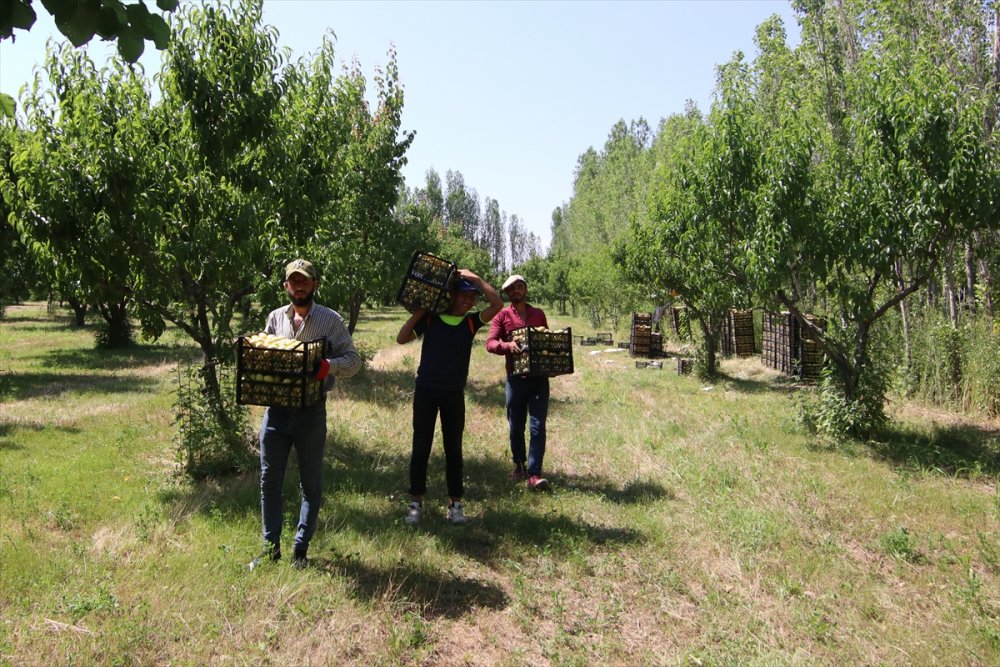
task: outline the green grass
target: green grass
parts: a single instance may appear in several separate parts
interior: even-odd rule
[[[405,314],[399,309],[363,310],[355,341],[378,352],[366,371],[341,385],[330,399],[325,502],[311,552],[314,566],[300,573],[283,562],[251,574],[244,569],[259,547],[259,497],[255,475],[191,484],[178,478],[172,409],[178,363],[198,357],[192,347],[175,336],[123,353],[93,350],[91,331],[70,328],[68,314],[32,304],[10,307],[0,327],[0,664],[79,665],[331,664],[521,665],[936,664],[991,665],[1000,663],[1000,464],[997,425],[895,402],[893,427],[874,442],[833,445],[800,428],[795,397],[808,390],[748,360],[723,361],[724,376],[710,385],[664,369],[637,369],[626,353],[575,347],[576,374],[553,379],[546,470],[555,491],[536,496],[510,484],[501,359],[475,348],[467,397],[466,458],[468,525],[456,528],[443,522],[445,498],[441,448],[432,455],[424,524],[415,530],[404,525],[413,379],[420,347],[392,342]],[[549,312],[551,325],[595,334],[584,322]],[[298,511],[293,469],[285,493],[289,519]]]

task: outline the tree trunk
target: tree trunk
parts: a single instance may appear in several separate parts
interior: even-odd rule
[[[953,328],[958,327],[958,298],[954,273],[954,258],[953,253],[950,248],[945,254],[945,275],[944,275],[946,291],[948,315]]]
[[[119,349],[127,347],[133,343],[131,325],[129,320],[125,303],[116,303],[114,304],[99,304],[98,308],[106,322],[108,326],[107,338],[104,342],[105,347],[113,349]]]
[[[360,311],[364,298],[364,290],[355,290],[351,298],[349,306],[350,310],[349,317],[348,332],[353,335],[354,332],[359,319]]]
[[[975,256],[973,243],[967,241],[965,256],[966,281],[964,299],[964,303],[967,310],[974,314],[977,312],[977,306],[975,294],[976,274]]]
[[[902,299],[899,304],[902,326],[904,342],[904,367],[908,372],[911,367],[912,358],[911,341],[911,336],[908,305],[906,299]],[[897,288],[901,293],[904,288],[904,281],[902,260],[897,260],[896,265],[896,272]]]
[[[74,326],[81,327],[85,327],[85,318],[88,308],[87,304],[79,302],[75,298],[69,297],[67,301],[74,313]]]

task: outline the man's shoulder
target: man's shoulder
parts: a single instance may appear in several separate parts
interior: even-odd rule
[[[285,315],[287,315],[290,305],[286,305],[273,309],[268,315],[268,320]]]

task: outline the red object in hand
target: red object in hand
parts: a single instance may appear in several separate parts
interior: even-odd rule
[[[327,376],[329,372],[330,368],[330,362],[325,358],[320,360],[315,377],[318,380],[324,380]]]

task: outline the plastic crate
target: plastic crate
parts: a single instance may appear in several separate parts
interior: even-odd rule
[[[319,338],[309,341],[301,341],[293,349],[278,349],[253,346],[245,336],[237,340],[237,374],[236,391],[237,403],[243,405],[258,405],[297,408],[311,407],[321,403],[324,397],[323,382],[315,379],[315,374],[324,352],[325,338]]]
[[[448,311],[451,305],[451,296],[450,287],[457,269],[455,264],[444,259],[428,253],[417,251],[413,255],[409,267],[397,294],[397,301],[411,312],[420,309],[437,313]]]
[[[528,326],[511,331],[511,340],[518,342],[519,346],[528,349],[525,353],[514,357],[513,375],[535,377],[550,377],[574,373],[571,328],[560,331],[537,330]]]
[[[595,337],[598,344],[604,344],[611,345],[613,340],[612,333],[596,333]]]

